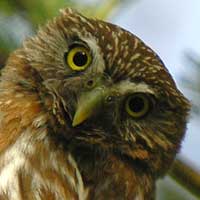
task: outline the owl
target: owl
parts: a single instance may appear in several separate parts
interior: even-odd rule
[[[90,19],[69,8],[61,10],[60,15],[38,30],[37,35],[24,41],[22,47],[11,54],[2,72],[0,84],[0,200],[137,200],[155,200],[155,183],[158,178],[164,176],[171,165],[184,137],[190,105],[188,101],[177,88],[174,81],[158,55],[133,34],[115,25],[96,19]]]

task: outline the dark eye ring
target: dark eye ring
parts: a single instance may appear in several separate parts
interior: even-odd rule
[[[141,93],[137,93],[129,96],[128,97],[125,102],[125,109],[126,111],[131,117],[136,118],[140,118],[146,115],[149,111],[151,106],[149,105],[151,104],[149,99],[147,95]]]

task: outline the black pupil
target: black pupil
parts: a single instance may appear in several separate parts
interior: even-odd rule
[[[75,65],[80,67],[85,65],[87,63],[88,59],[88,58],[85,52],[80,51],[76,53],[73,58],[73,61]]]
[[[144,102],[142,98],[138,97],[135,97],[131,99],[130,98],[129,105],[130,110],[136,113],[141,112],[143,110],[145,105],[144,106]]]

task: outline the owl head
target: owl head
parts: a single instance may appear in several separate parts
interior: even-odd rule
[[[30,72],[23,78],[35,87],[41,103],[49,115],[49,128],[56,137],[62,138],[69,146],[73,144],[73,149],[82,146],[91,150],[98,149],[103,152],[115,154],[133,164],[137,163],[146,170],[155,171],[160,175],[168,168],[179,148],[185,132],[188,113],[190,107],[188,101],[177,88],[171,76],[158,55],[147,46],[137,37],[131,33],[115,25],[100,20],[87,18],[71,9],[64,9],[59,15],[38,31],[37,35],[25,41],[22,49],[18,51],[20,59],[25,63],[25,70]]]

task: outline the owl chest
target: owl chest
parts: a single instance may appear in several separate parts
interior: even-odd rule
[[[75,155],[74,157],[78,160],[77,164],[83,180],[85,187],[88,188],[88,199],[95,200],[102,200],[106,199],[115,200],[145,200],[146,192],[142,185],[143,179],[149,180],[145,177],[139,177],[135,172],[132,167],[125,163],[120,159],[114,155],[110,154],[103,158],[93,155],[94,160],[89,156],[78,156],[79,160]],[[151,198],[147,199],[150,200]]]
[[[30,138],[25,139],[26,135],[20,138],[2,154],[0,156],[0,200],[44,200],[48,199],[57,200],[64,200],[68,199],[81,200],[87,199],[87,190],[84,186],[83,181],[76,164],[72,157],[69,153],[63,154],[62,150],[51,150],[49,141],[45,139],[42,143],[38,141],[34,143],[29,140]]]

